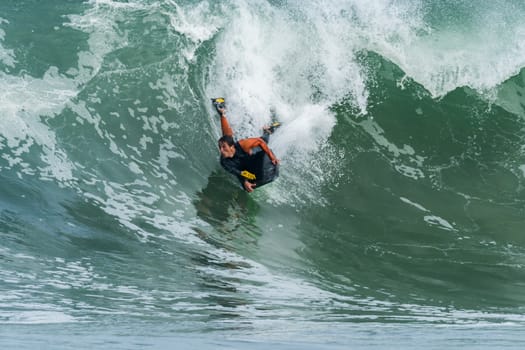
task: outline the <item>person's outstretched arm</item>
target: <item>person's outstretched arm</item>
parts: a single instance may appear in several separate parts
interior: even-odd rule
[[[233,132],[226,117],[225,109],[223,108],[221,109],[219,109],[220,114],[221,126],[223,136],[232,136],[233,138]]]
[[[251,150],[256,147],[260,147],[269,157],[273,164],[279,164],[279,160],[277,159],[273,153],[269,148],[266,143],[262,138],[258,137],[259,138],[250,138],[239,140],[238,142],[242,149],[249,154],[251,154]]]

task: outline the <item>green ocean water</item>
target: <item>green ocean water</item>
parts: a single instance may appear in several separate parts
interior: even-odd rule
[[[524,4],[520,1],[492,1],[474,5],[469,1],[219,1],[129,0],[53,1],[5,0],[0,3],[0,265],[0,345],[2,349],[183,348],[225,349],[414,348],[520,348],[525,320],[525,187],[525,45]],[[208,98],[226,96],[230,122],[239,138],[257,135],[274,114],[284,125],[271,137],[270,146],[281,160],[280,179],[248,195],[219,165],[216,143],[221,128]]]

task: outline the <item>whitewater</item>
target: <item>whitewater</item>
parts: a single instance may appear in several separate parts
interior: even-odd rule
[[[255,349],[442,348],[517,348],[524,339],[525,186],[525,5],[520,0],[487,2],[418,0],[334,1],[254,0],[223,1],[127,0],[52,1],[4,0],[0,7],[0,347],[7,349],[136,349],[153,348]],[[283,123],[268,144],[281,161],[280,178],[250,195],[242,191],[235,180],[219,166],[217,143],[221,126],[209,98],[223,96],[228,100],[228,118],[238,138],[259,136],[262,127],[276,117]]]

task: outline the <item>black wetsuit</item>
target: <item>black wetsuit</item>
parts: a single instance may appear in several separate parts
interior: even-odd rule
[[[243,189],[244,189],[244,183],[247,179],[240,175],[243,170],[246,170],[255,175],[256,179],[250,182],[255,183],[257,187],[259,187],[274,180],[279,175],[278,166],[273,164],[268,155],[259,147],[254,148],[251,155],[244,151],[238,142],[234,142],[235,152],[233,158],[226,158],[221,156],[220,163],[224,169],[237,177]],[[261,138],[267,143],[269,139],[269,133],[265,133]]]

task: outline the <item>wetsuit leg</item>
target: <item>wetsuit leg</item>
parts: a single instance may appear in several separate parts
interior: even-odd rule
[[[269,143],[270,133],[269,133],[266,131],[264,131],[262,136],[261,137],[267,144]]]

